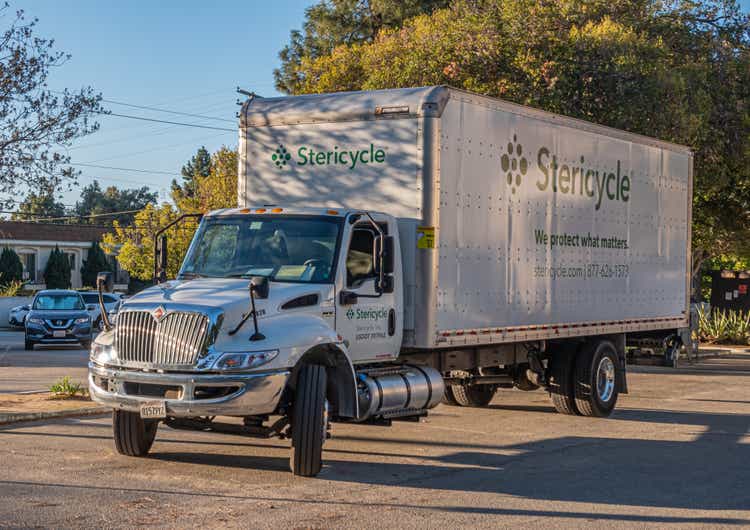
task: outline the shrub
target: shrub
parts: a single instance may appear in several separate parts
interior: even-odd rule
[[[718,310],[710,311],[701,307],[698,310],[698,336],[700,341],[705,342],[739,344],[750,344],[750,311],[746,312],[730,310]]]
[[[66,289],[70,287],[71,283],[71,265],[66,255],[56,246],[51,253],[45,269],[44,276],[47,289]]]
[[[21,281],[23,276],[23,266],[19,257],[15,251],[9,247],[5,247],[0,254],[0,284],[8,284],[17,281]]]
[[[73,383],[67,375],[50,386],[50,390],[54,395],[55,398],[72,398],[78,395],[84,397],[87,393],[86,389],[78,382]]]
[[[12,282],[0,284],[0,297],[14,297],[20,295],[24,285],[23,281],[10,281]]]
[[[83,264],[80,270],[81,274],[81,278],[83,286],[96,288],[96,279],[99,272],[108,271],[112,271],[111,265],[105,254],[101,248],[98,242],[94,241],[88,253],[87,259],[83,260]]]

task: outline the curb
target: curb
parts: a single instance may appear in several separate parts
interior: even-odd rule
[[[97,406],[75,409],[50,412],[16,413],[0,413],[0,426],[24,422],[33,422],[43,420],[102,415],[111,411],[110,407]]]

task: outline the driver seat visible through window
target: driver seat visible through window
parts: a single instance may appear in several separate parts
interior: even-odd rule
[[[346,261],[347,277],[347,287],[355,287],[359,285],[367,279],[375,277],[374,270],[373,247],[375,235],[371,229],[357,228],[353,232],[351,241]]]

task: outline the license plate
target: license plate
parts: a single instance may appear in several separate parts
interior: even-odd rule
[[[64,330],[54,330],[53,333],[53,337],[56,338],[64,338],[66,335],[66,331]]]
[[[159,419],[166,418],[166,405],[164,401],[155,401],[153,402],[148,402],[141,404],[140,409],[140,414],[141,418],[146,419]]]

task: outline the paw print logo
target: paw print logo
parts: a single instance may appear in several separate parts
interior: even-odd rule
[[[287,165],[288,161],[291,159],[291,155],[287,151],[283,145],[279,145],[279,146],[272,155],[271,158],[274,162],[277,168],[282,168]]]
[[[346,315],[349,320],[353,319],[355,314],[353,309],[349,309],[346,313]]]
[[[516,192],[516,188],[520,187],[522,181],[522,177],[528,172],[528,160],[523,156],[523,149],[520,143],[518,143],[516,135],[513,135],[513,141],[508,143],[507,148],[507,153],[503,154],[501,158],[501,164],[502,170],[505,175],[508,184],[511,188],[513,194]]]

